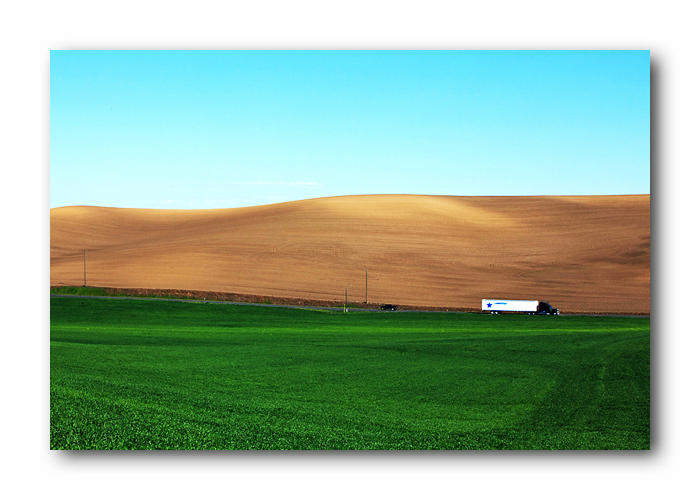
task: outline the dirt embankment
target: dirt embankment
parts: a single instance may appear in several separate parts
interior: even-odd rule
[[[307,307],[326,307],[341,308],[346,304],[343,302],[270,296],[242,294],[211,291],[163,289],[118,288],[109,287],[99,287],[103,291],[114,296],[172,298],[240,303],[281,305]],[[398,305],[402,309],[413,310],[436,311],[481,312],[480,308],[447,308],[403,305]],[[349,303],[348,307],[358,309],[379,310],[383,304],[375,303]],[[61,286],[51,286],[51,291],[60,294]]]

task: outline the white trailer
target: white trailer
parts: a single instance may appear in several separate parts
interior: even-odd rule
[[[497,314],[500,312],[513,312],[533,314],[559,315],[559,310],[553,308],[546,302],[535,300],[514,300],[492,299],[482,299],[482,311]]]

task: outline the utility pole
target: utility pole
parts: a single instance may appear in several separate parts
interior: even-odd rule
[[[84,287],[86,287],[86,250],[84,250]]]
[[[368,284],[367,277],[367,273],[368,271],[366,267],[366,299],[365,303],[368,304],[368,289],[367,282]]]

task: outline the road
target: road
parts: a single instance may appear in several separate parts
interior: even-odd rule
[[[220,304],[284,308],[318,310],[343,311],[343,307],[325,307],[271,304],[266,304],[239,302],[219,301],[192,299],[180,299],[149,297],[131,297],[109,296],[76,295],[62,294],[55,294],[51,293],[50,297],[73,298],[117,299],[164,301],[191,303],[197,303]],[[629,317],[650,318],[650,315],[615,315],[609,314],[605,315],[601,314],[560,314],[560,316],[579,316],[602,317]],[[440,312],[444,313],[465,314],[482,314],[480,313],[457,311],[431,311],[404,309],[400,309],[392,312],[426,312],[435,313]],[[355,312],[380,312],[387,313],[390,311],[382,311],[378,309],[354,309],[350,308],[347,310]]]

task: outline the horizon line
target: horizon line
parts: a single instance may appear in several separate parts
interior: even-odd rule
[[[249,205],[234,207],[204,208],[151,208],[118,206],[75,204],[77,205],[63,205],[54,207],[50,207],[50,210],[62,208],[108,208],[142,210],[169,210],[173,211],[177,210],[181,211],[192,210],[228,210],[242,208],[252,208],[302,202],[307,201],[337,198],[362,197],[422,197],[445,198],[585,198],[590,198],[638,196],[651,196],[651,193],[617,194],[571,195],[442,195],[420,194],[395,194],[386,193],[382,194],[369,194],[337,195],[269,203],[265,203],[258,205]]]

